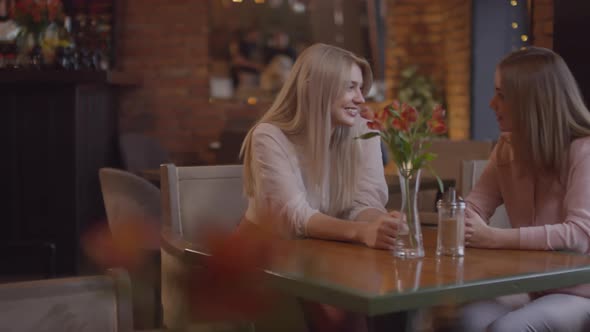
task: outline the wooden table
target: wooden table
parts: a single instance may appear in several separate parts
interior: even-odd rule
[[[329,241],[307,239],[286,241],[287,250],[265,269],[269,282],[285,293],[308,300],[329,304],[349,310],[373,316],[448,303],[458,303],[516,293],[546,290],[590,282],[590,257],[574,253],[543,251],[466,249],[465,258],[435,257],[436,228],[425,228],[424,233],[426,257],[419,259],[401,259],[393,257],[391,252],[371,249],[360,245]],[[201,261],[208,256],[205,250],[188,245],[182,255],[190,261]]]

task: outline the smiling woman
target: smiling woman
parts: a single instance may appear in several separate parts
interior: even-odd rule
[[[369,37],[377,25],[368,23],[382,18],[367,18],[377,0],[349,0],[327,1],[293,0],[245,0],[238,2],[228,0],[214,1],[210,0],[210,34],[217,38],[210,38],[209,52],[210,64],[210,92],[212,98],[229,98],[245,100],[253,96],[258,98],[271,100],[283,85],[294,62],[303,49],[316,42],[333,44],[350,50],[368,59],[375,59],[376,63],[381,57],[370,42],[377,39]]]
[[[242,156],[244,160],[244,190],[250,200],[243,222],[273,231],[277,236],[316,238],[360,243],[372,248],[392,250],[400,223],[397,212],[390,214],[385,208],[388,196],[388,189],[385,180],[379,139],[359,140],[355,139],[368,131],[365,120],[358,116],[365,97],[372,84],[372,71],[367,61],[344,49],[326,44],[314,44],[302,52],[271,107],[248,133],[242,147]],[[356,322],[364,323],[363,318],[344,314],[339,310],[319,305],[312,310],[319,312],[315,323],[329,321],[334,328],[321,330],[343,331],[355,325],[348,318],[356,318]]]

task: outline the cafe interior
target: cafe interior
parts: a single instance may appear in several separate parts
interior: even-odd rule
[[[464,244],[463,218],[449,235],[442,234],[446,202],[464,216],[465,202],[489,161],[502,133],[489,102],[495,95],[494,75],[497,63],[509,53],[538,46],[558,53],[569,66],[583,96],[590,97],[590,50],[582,35],[590,26],[590,2],[583,0],[0,0],[0,103],[4,160],[0,166],[8,196],[1,200],[4,211],[0,231],[0,331],[454,331],[462,308],[469,303],[517,294],[531,294],[590,282],[590,256],[575,252],[478,248]],[[240,150],[248,132],[274,103],[302,52],[318,42],[346,49],[369,62],[374,80],[362,98],[366,110],[400,109],[431,113],[440,104],[442,129],[424,145],[431,161],[417,177],[405,177],[397,153],[383,141],[378,177],[387,188],[386,211],[401,211],[420,250],[406,254],[349,241],[309,236],[283,237],[264,229],[240,232],[250,201],[244,190],[244,168]],[[501,204],[489,220],[491,227],[511,229],[508,210]],[[438,252],[451,242],[460,244],[460,251],[449,255]]]

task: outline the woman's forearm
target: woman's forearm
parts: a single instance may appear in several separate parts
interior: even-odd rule
[[[499,228],[491,227],[492,237],[494,241],[493,248],[513,249],[520,249],[520,232],[519,228]]]
[[[358,221],[362,221],[369,222],[377,220],[380,217],[388,214],[376,208],[368,208],[363,210],[356,216],[354,220]]]
[[[322,213],[316,213],[307,221],[306,230],[307,236],[320,239],[344,241],[349,242],[362,242],[361,235],[363,229],[368,224],[365,222],[352,222],[328,216]]]

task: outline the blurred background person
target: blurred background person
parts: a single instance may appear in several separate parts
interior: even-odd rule
[[[230,44],[231,72],[234,88],[238,89],[257,88],[259,84],[259,76],[264,67],[263,60],[263,49],[260,44],[260,34],[258,30],[252,26],[238,33],[238,38],[233,40]]]

